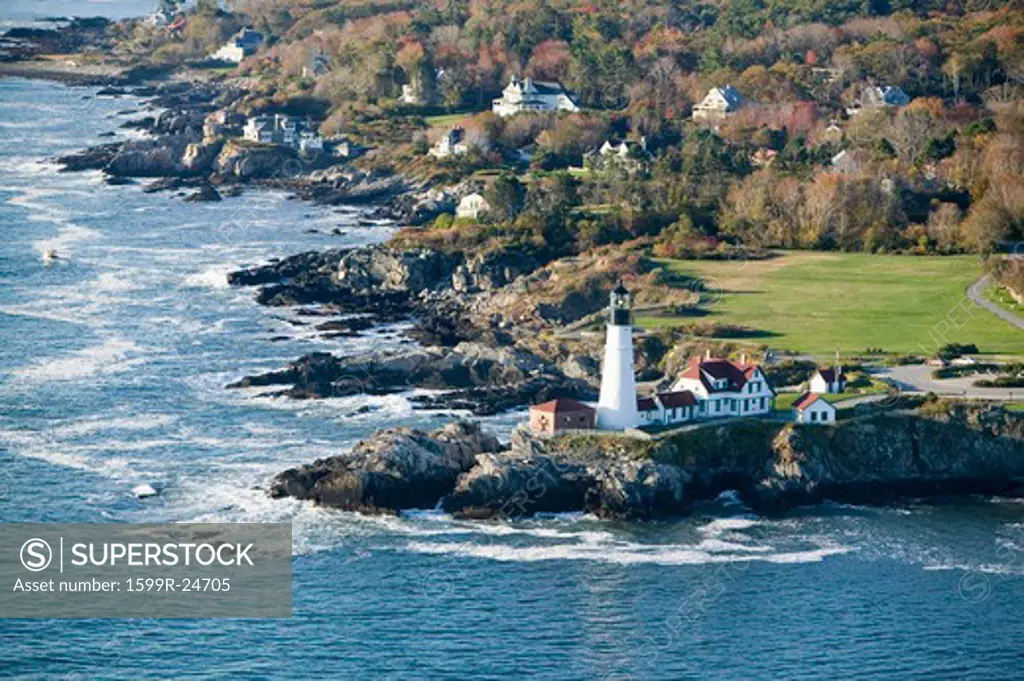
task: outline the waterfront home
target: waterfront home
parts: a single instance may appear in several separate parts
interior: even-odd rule
[[[212,56],[212,58],[233,63],[238,63],[255,52],[263,42],[263,34],[248,28],[243,28],[216,52]]]
[[[271,116],[254,116],[247,120],[243,130],[243,137],[247,140],[259,143],[274,143],[275,139],[275,131],[274,118]]]
[[[460,218],[478,219],[481,213],[485,212],[490,209],[490,205],[481,194],[474,192],[463,197],[456,208],[456,216]]]
[[[673,391],[691,391],[698,401],[696,416],[700,418],[717,418],[735,416],[763,415],[769,413],[774,407],[775,393],[758,365],[747,362],[745,356],[737,363],[727,359],[713,358],[709,355],[704,358],[693,358],[671,386]]]
[[[595,428],[595,409],[585,404],[572,399],[560,398],[529,407],[529,427],[532,432],[539,435],[551,435],[561,432],[577,430],[589,430]]]
[[[563,111],[576,112],[580,110],[573,96],[558,83],[533,80],[529,77],[522,79],[513,76],[500,97],[492,101],[492,111],[499,116],[505,117],[524,112],[548,112]]]
[[[722,87],[712,87],[701,102],[693,106],[691,119],[698,122],[719,122],[742,107],[744,103],[744,99],[738,90],[730,85],[726,85]]]
[[[243,130],[243,137],[252,142],[283,145],[299,151],[318,151],[323,149],[323,138],[315,132],[312,121],[279,114],[271,116],[262,115],[249,118]]]
[[[803,394],[792,404],[796,422],[804,424],[821,424],[834,423],[836,419],[836,409],[819,394],[808,392]]]

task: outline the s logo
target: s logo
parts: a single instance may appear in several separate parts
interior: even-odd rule
[[[50,564],[52,560],[52,551],[48,543],[41,539],[36,538],[26,541],[23,545],[20,552],[20,558],[22,563],[25,568],[33,572],[38,572],[46,569]]]

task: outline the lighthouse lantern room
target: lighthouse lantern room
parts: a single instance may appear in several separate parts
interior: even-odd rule
[[[620,281],[611,293],[599,403],[597,413],[598,428],[610,430],[620,430],[637,426],[639,421],[634,373],[634,361],[632,339],[631,296]]]

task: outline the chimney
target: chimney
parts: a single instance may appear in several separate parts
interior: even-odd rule
[[[711,358],[711,356],[710,349],[706,349],[705,354],[705,360],[710,360]]]
[[[742,365],[746,365],[747,363],[747,357],[746,353],[742,353],[741,356],[740,364]]]

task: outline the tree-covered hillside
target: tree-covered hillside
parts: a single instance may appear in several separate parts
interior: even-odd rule
[[[232,0],[229,13],[209,6],[190,16],[184,33],[155,32],[147,38],[154,60],[201,56],[240,25],[251,25],[268,37],[263,49],[240,65],[238,74],[260,78],[249,100],[250,110],[276,110],[319,102],[323,132],[350,134],[376,148],[363,163],[452,182],[504,174],[506,186],[488,189],[493,204],[515,195],[516,205],[492,206],[490,230],[570,250],[638,238],[648,240],[662,256],[717,248],[720,243],[874,251],[987,252],[1024,235],[1024,15],[1018,5],[1000,0],[711,0],[707,2],[451,0]],[[560,83],[575,93],[581,112],[495,117],[489,105],[513,75]],[[471,153],[441,162],[424,154],[444,128],[430,125],[431,115],[459,112]],[[741,92],[745,106],[714,125],[693,123],[690,113],[711,87],[728,85]],[[643,140],[647,150],[630,169],[588,166],[584,157],[607,139]],[[875,86],[898,88],[911,100],[907,104],[868,107],[866,92]],[[402,85],[422,96],[418,104],[402,103]],[[314,73],[308,67],[318,57],[327,67]],[[438,228],[473,229],[447,220]],[[571,176],[555,177],[564,170],[585,167]],[[507,187],[512,181],[522,188],[523,198]],[[517,151],[530,148],[528,161]]]

